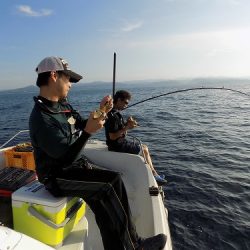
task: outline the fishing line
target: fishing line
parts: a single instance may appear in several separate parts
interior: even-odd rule
[[[234,92],[243,95],[250,97],[250,94],[248,94],[244,92],[238,90],[230,89],[232,88],[218,87],[196,87],[194,88],[182,89],[180,90],[172,91],[162,94],[145,99],[130,105],[124,108],[123,110],[127,109],[139,104],[155,99],[160,97],[174,94],[184,92],[199,90],[222,90]]]
[[[240,94],[245,96],[250,97],[250,94],[238,90],[230,89],[232,88],[218,87],[194,87],[196,88],[191,88],[178,90],[172,91],[162,94],[145,99],[128,106],[123,109],[122,111],[126,109],[137,105],[154,99],[160,98],[160,97],[174,94],[179,93],[191,91],[200,90],[220,90],[229,91]],[[198,151],[200,155],[203,155],[205,153],[202,153],[200,149],[192,143],[190,145],[190,141],[188,137],[183,135],[182,133],[178,133],[179,137],[185,141],[186,144],[187,140],[189,142],[189,146],[193,147],[194,149]],[[203,133],[207,135],[207,136],[211,136],[210,134],[205,132],[206,131],[200,131]],[[200,157],[201,162],[206,163],[206,161],[201,158]],[[180,124],[178,125],[182,127]]]

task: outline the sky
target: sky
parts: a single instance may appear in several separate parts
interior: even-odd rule
[[[83,75],[84,79],[80,82],[105,81],[112,81],[113,69],[113,55],[116,51],[116,81],[120,81],[191,78],[204,77],[250,77],[250,0],[98,0],[45,0],[41,1],[27,0],[2,0],[0,4],[0,89],[7,89],[23,87],[35,83],[36,77],[35,68],[44,57],[51,56],[60,56],[68,61],[70,68]]]

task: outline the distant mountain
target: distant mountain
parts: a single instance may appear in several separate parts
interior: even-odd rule
[[[155,80],[139,80],[129,81],[117,82],[116,85],[116,89],[123,89],[137,87],[141,85],[149,87],[157,86],[158,87],[166,87],[164,86],[173,87],[187,86],[185,85],[196,87],[216,87],[222,87],[239,84],[239,85],[246,84],[250,84],[250,77],[249,79],[237,78],[225,78],[221,77],[221,78],[217,77],[219,78],[206,78],[184,79],[162,80],[157,79]],[[107,82],[97,81],[98,82],[84,83],[75,84],[74,89],[94,88],[111,89],[112,89],[112,84],[111,82]]]
[[[196,86],[205,87],[224,87],[234,85],[234,86],[237,85],[250,84],[250,77],[249,79],[239,78],[230,78],[222,77],[219,77],[215,78],[198,78],[187,80],[185,84]]]
[[[15,89],[5,90],[0,91],[2,93],[9,92],[7,93],[12,93],[14,94],[16,92],[21,93],[19,92],[24,93],[37,93],[39,90],[37,86],[32,85],[28,85],[28,86],[20,88]]]
[[[181,79],[165,80],[143,80],[125,81],[116,83],[116,89],[130,89],[142,85],[145,87],[154,87],[152,86],[163,87],[167,86],[170,87],[182,87],[186,86],[199,87],[223,87],[234,85],[241,85],[241,86],[245,84],[250,85],[250,79],[245,78],[231,78],[221,77],[213,78],[209,77],[207,78]],[[105,90],[108,89],[112,89],[112,82],[96,81],[95,82],[81,83],[73,84],[74,86],[71,91],[77,91],[87,89],[93,89],[100,88]],[[4,90],[0,91],[1,92],[15,93],[16,91],[21,92],[37,93],[40,89],[34,85],[30,85],[25,87],[9,90]]]

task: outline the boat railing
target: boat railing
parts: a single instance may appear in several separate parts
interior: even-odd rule
[[[27,133],[30,131],[28,130],[21,130],[18,132],[7,141],[0,146],[0,149],[4,147],[9,143],[12,141],[18,136],[23,133]],[[144,162],[147,163],[147,162],[143,149],[142,145],[141,140],[134,136],[128,135],[126,136],[131,137],[134,143],[137,141],[140,147],[142,156],[143,156]]]
[[[30,131],[28,130],[22,130],[20,131],[13,136],[7,141],[0,146],[0,149],[4,147],[9,143],[14,140],[17,136],[23,133],[27,133]]]

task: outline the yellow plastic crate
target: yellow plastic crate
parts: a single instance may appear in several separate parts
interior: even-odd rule
[[[58,247],[62,245],[63,241],[69,234],[73,228],[80,220],[84,216],[86,204],[83,200],[76,197],[73,198],[65,197],[56,198],[49,193],[42,184],[36,181],[23,187],[16,191],[12,195],[12,205],[14,229],[53,247]]]
[[[6,168],[7,167],[15,167],[22,168],[30,170],[35,170],[35,164],[33,152],[17,152],[13,150],[15,149],[10,149],[5,151],[4,150]]]

